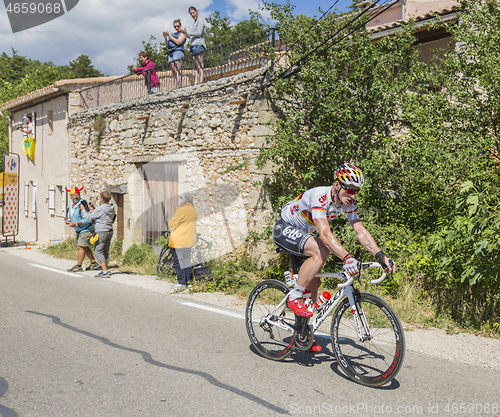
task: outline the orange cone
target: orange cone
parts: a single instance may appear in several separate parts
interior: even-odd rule
[[[30,243],[28,241],[27,246],[25,249],[26,250],[32,250]]]

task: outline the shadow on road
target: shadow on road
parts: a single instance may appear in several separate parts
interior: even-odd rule
[[[0,404],[0,416],[5,417],[18,417],[18,415],[15,411]],[[0,397],[2,397],[8,390],[8,384],[5,378],[0,377]]]
[[[94,339],[97,340],[106,345],[114,348],[138,354],[142,357],[144,361],[152,365],[174,371],[198,376],[204,379],[212,385],[230,392],[245,398],[278,414],[288,414],[287,410],[278,407],[254,395],[221,382],[211,375],[205,372],[188,369],[162,363],[153,359],[149,353],[145,351],[129,348],[112,342],[108,339],[77,328],[62,322],[59,318],[55,316],[32,311],[26,311],[29,313],[45,317],[52,319],[53,323],[75,332]],[[18,414],[12,414],[12,416],[16,415]]]

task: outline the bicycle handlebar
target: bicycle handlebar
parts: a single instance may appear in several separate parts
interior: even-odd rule
[[[352,282],[355,276],[348,276],[344,273],[321,273],[316,275],[316,277],[331,277],[343,279],[349,278],[343,283],[337,284],[338,288],[344,288],[352,284]],[[362,269],[379,268],[383,268],[380,264],[376,262],[368,262],[360,264]],[[378,284],[382,282],[386,277],[386,273],[383,269],[382,274],[379,278],[370,281],[371,284]],[[361,275],[361,268],[360,272],[359,276]]]

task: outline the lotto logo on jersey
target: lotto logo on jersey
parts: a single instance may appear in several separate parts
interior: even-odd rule
[[[283,232],[283,235],[295,241],[296,240],[302,237],[304,235],[300,231],[293,228],[289,226],[290,227],[285,228]]]
[[[291,214],[293,215],[299,211],[299,205],[293,205],[290,210]]]
[[[326,204],[327,199],[327,195],[325,194],[323,195],[318,199],[321,205],[321,206],[325,206]]]

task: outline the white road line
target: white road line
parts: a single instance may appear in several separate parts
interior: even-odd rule
[[[210,311],[221,314],[227,315],[229,316],[238,318],[243,319],[245,318],[244,315],[236,313],[226,311],[215,308],[197,304],[195,303],[187,302],[183,302],[185,303],[181,303],[181,304],[197,308],[204,310]]]
[[[63,274],[70,276],[77,277],[81,277],[83,276],[75,273],[73,273],[64,271],[53,268],[48,267],[32,263],[29,263],[29,265],[43,269],[58,273]]]
[[[244,319],[244,315],[223,310],[194,303],[190,302],[183,302],[181,304],[209,311],[226,315],[237,318]],[[321,337],[329,338],[331,337],[327,334],[320,332],[318,332],[314,335]]]

